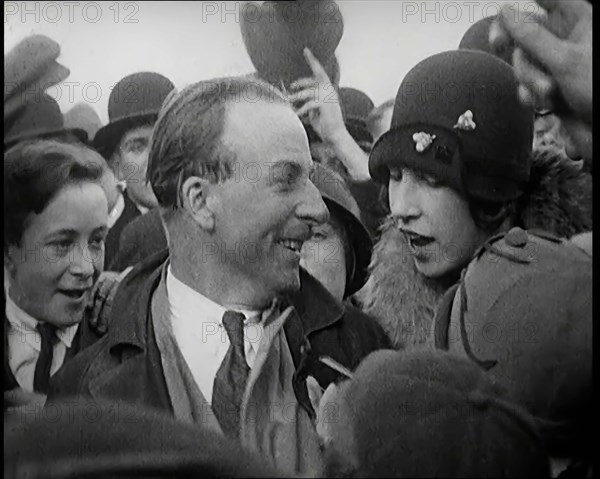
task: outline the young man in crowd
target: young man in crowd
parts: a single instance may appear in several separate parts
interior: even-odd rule
[[[145,181],[151,133],[162,103],[174,88],[170,80],[160,74],[152,72],[139,72],[127,76],[120,80],[110,92],[108,107],[109,123],[97,131],[93,141],[94,147],[106,158],[118,181],[124,184],[126,189],[111,217],[112,227],[106,240],[106,265],[110,266],[113,258],[119,248],[119,240],[123,228],[135,218],[147,212],[157,205],[152,189]]]
[[[324,355],[352,370],[365,355],[388,344],[377,323],[346,316],[342,307],[321,284],[299,267],[302,246],[312,235],[312,229],[326,222],[329,213],[315,185],[309,179],[312,163],[304,127],[281,95],[268,85],[241,78],[228,78],[196,83],[172,98],[164,107],[155,126],[149,158],[148,177],[158,202],[170,249],[146,259],[125,277],[117,292],[108,334],[66,367],[55,380],[50,398],[65,396],[120,399],[165,411],[181,420],[216,429],[288,473],[307,473],[320,467],[320,443],[315,430],[315,409],[310,400],[307,382],[324,389],[343,374],[321,362]]]

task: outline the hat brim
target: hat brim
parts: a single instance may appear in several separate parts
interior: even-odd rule
[[[65,136],[71,134],[77,137],[83,144],[90,145],[90,138],[85,130],[77,128],[60,128],[62,129],[46,130],[36,130],[24,132],[14,137],[9,138],[4,141],[4,148],[7,149],[22,141],[40,139],[52,139],[52,138]]]
[[[389,170],[391,166],[402,167],[432,175],[436,178],[462,192],[461,163],[460,158],[462,147],[459,137],[452,131],[438,126],[417,123],[391,129],[382,135],[373,147],[369,159],[369,171],[372,178],[376,181],[387,186],[389,179]],[[433,142],[420,153],[417,149],[413,135],[420,132],[427,133],[433,137]]]
[[[323,198],[329,209],[333,206],[333,213],[339,216],[346,229],[348,238],[352,246],[355,260],[354,271],[352,276],[347,282],[344,297],[348,297],[362,288],[368,279],[368,267],[370,263],[373,245],[373,240],[368,230],[361,220],[357,218],[337,201],[326,194],[322,194]]]
[[[108,160],[112,155],[123,135],[130,129],[147,124],[154,124],[158,116],[158,112],[154,111],[150,111],[131,116],[115,119],[97,131],[96,135],[94,136],[93,143],[94,148],[104,156]]]

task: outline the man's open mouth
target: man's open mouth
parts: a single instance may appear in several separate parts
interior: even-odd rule
[[[65,290],[67,289],[60,290],[58,291],[62,294],[74,300],[79,300],[83,298],[88,292],[90,288],[86,288],[82,289],[73,289]]]

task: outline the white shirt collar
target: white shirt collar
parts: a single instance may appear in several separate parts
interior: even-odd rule
[[[171,264],[167,268],[166,286],[168,294],[170,308],[172,317],[179,318],[189,316],[190,312],[198,311],[202,313],[203,320],[222,324],[222,319],[225,312],[229,310],[234,310],[242,313],[246,318],[245,323],[250,323],[261,322],[271,312],[272,307],[263,312],[243,309],[225,307],[213,301],[182,282],[174,276],[171,269]]]
[[[10,325],[19,331],[27,332],[32,334],[26,334],[25,337],[37,338],[38,333],[36,329],[39,322],[19,307],[12,299],[9,294],[6,294],[6,308],[5,313]],[[57,328],[56,334],[60,341],[64,343],[67,348],[70,348],[73,340],[78,328],[79,323],[66,328]],[[41,348],[41,341],[37,340],[33,340],[29,342],[38,352]]]
[[[117,202],[112,210],[109,214],[108,223],[108,227],[109,229],[113,227],[120,217],[124,209],[125,205],[123,194],[119,192],[119,196]]]

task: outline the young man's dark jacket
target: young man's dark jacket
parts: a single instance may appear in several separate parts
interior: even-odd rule
[[[76,357],[52,379],[48,398],[49,402],[62,396],[118,399],[173,413],[164,376],[151,318],[151,297],[160,280],[162,268],[169,255],[165,249],[137,265],[125,278],[117,291],[112,309],[113,313],[107,335]],[[296,370],[293,379],[293,388],[299,403],[313,419],[315,413],[310,403],[305,378],[312,375],[323,388],[342,377],[339,373],[318,361],[321,355],[329,356],[351,370],[355,368],[363,357],[377,349],[390,348],[390,342],[381,328],[374,320],[355,309],[347,310],[331,296],[321,284],[301,269],[301,289],[285,297],[283,302],[295,306],[295,311],[283,326]]]

